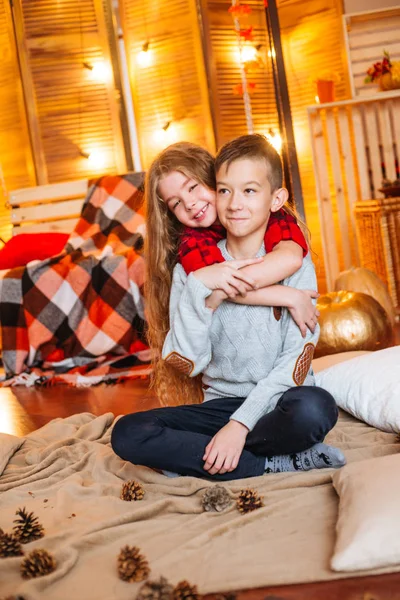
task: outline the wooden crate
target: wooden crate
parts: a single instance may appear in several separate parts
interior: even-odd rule
[[[356,227],[361,265],[375,272],[388,286],[392,299],[397,311],[400,312],[400,198],[396,197],[356,202],[355,207]]]

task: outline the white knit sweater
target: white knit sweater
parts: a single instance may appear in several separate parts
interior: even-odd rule
[[[231,417],[242,423],[251,430],[262,416],[274,409],[278,400],[286,390],[296,385],[316,385],[310,363],[318,338],[319,326],[313,334],[308,330],[306,338],[302,338],[300,331],[287,310],[277,311],[269,307],[240,305],[224,301],[214,312],[205,307],[205,300],[212,292],[197,279],[193,273],[187,276],[179,263],[174,270],[170,301],[170,329],[163,347],[162,358],[190,376],[203,373],[204,400],[227,397],[242,397],[247,399]],[[304,289],[317,289],[315,270],[308,254],[301,268],[292,276],[284,280],[284,285]],[[218,244],[225,259],[232,260],[226,249],[226,239]],[[263,245],[257,256],[265,256],[265,249]]]

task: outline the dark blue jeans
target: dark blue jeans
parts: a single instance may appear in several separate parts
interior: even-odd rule
[[[223,474],[210,475],[203,468],[204,463],[202,459],[206,447],[214,435],[228,422],[230,417],[243,402],[244,398],[227,398],[211,400],[201,404],[162,408],[123,416],[115,425],[111,437],[112,448],[119,457],[135,464],[197,477],[204,477],[216,480],[231,480],[261,475],[264,471],[265,457],[302,451],[323,440],[337,422],[338,411],[334,398],[322,388],[308,386],[292,387],[280,398],[275,409],[260,419],[254,428],[248,435],[238,466],[234,471]]]

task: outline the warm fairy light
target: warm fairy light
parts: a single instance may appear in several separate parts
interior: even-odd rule
[[[108,62],[102,60],[91,62],[84,62],[83,65],[89,72],[88,75],[91,80],[98,82],[105,83],[111,79],[111,68]]]
[[[149,67],[152,64],[153,60],[153,53],[151,49],[150,50],[150,46],[149,42],[145,42],[142,47],[141,51],[138,53],[137,58],[137,62],[140,67],[143,68]]]
[[[171,121],[167,121],[162,127],[154,132],[153,137],[154,142],[160,145],[168,145],[176,141],[177,141],[177,133],[178,133],[176,125]]]
[[[257,60],[257,55],[258,57],[257,51],[255,47],[251,45],[247,46],[243,46],[241,56],[242,57],[242,61],[243,63],[250,62]]]
[[[107,157],[106,153],[102,150],[98,149],[93,149],[93,150],[89,152],[88,161],[92,168],[99,169],[104,167],[107,163]]]
[[[101,169],[107,165],[107,154],[104,150],[98,149],[93,149],[86,152],[82,151],[79,153],[82,157],[87,159],[90,166],[94,169]]]
[[[269,50],[268,51],[268,57],[270,58],[274,58],[274,59],[276,58],[276,54],[275,49]]]
[[[279,133],[275,133],[273,129],[269,129],[269,130],[265,135],[268,140],[278,153],[281,153],[282,147],[282,139],[280,134]]]
[[[317,94],[315,97],[315,101],[318,105],[320,102],[319,97]]]

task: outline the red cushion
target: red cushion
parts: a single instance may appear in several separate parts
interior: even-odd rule
[[[17,235],[10,239],[0,251],[0,270],[13,268],[15,267],[24,266],[29,262],[36,259],[43,260],[51,257],[61,252],[69,238],[69,234],[65,233],[52,233],[22,233]]]

